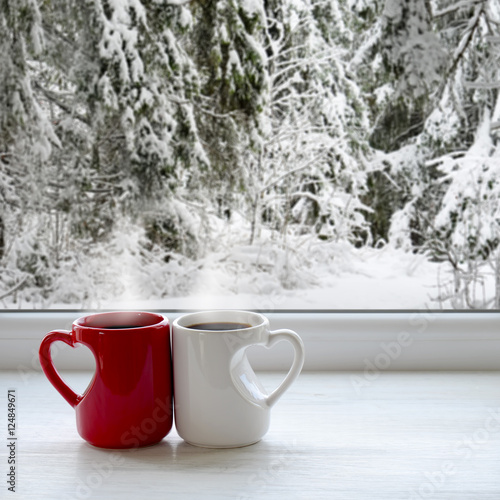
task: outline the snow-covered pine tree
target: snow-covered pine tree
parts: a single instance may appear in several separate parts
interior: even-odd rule
[[[441,83],[446,67],[446,53],[443,49],[441,41],[434,29],[430,4],[429,0],[386,0],[377,25],[380,65],[376,68],[377,80],[383,82],[383,90],[379,87],[378,91],[386,94],[390,90],[389,98],[382,103],[383,107],[379,112],[371,136],[371,142],[374,147],[386,151],[392,151],[397,149],[409,139],[418,135],[423,129],[425,121],[430,112],[433,95]]]
[[[38,4],[33,0],[10,1],[3,0],[0,9],[0,231],[1,235],[0,262],[0,298],[16,299],[23,289],[47,291],[51,279],[50,268],[52,257],[50,250],[50,205],[44,197],[44,192],[47,186],[47,161],[54,145],[60,145],[51,125],[35,97],[31,77],[33,60],[42,52],[44,41]]]
[[[368,0],[361,3],[365,28],[352,67],[363,81],[364,97],[370,108],[373,127],[370,140],[377,152],[379,168],[370,175],[368,182],[370,188],[365,202],[375,210],[369,217],[374,239],[390,240],[397,245],[415,249],[424,248],[445,189],[438,181],[440,174],[434,163],[428,165],[429,160],[455,148],[461,149],[470,142],[478,123],[473,124],[462,111],[473,108],[466,103],[469,98],[462,90],[463,67],[476,60],[482,42],[472,36],[478,25],[478,16],[484,16],[486,3],[444,1],[432,3],[422,0],[407,0],[403,2]]]
[[[240,194],[246,191],[245,172],[248,168],[248,154],[258,149],[260,130],[259,117],[266,104],[267,88],[267,57],[263,47],[263,9],[261,0],[210,0],[191,4],[193,19],[193,30],[184,44],[197,69],[199,94],[193,96],[194,110],[201,140],[209,161],[204,170],[193,174],[190,179],[198,200],[213,199],[215,212],[222,217],[229,217],[232,211],[238,207]]]
[[[433,15],[435,28],[448,55],[445,76],[433,94],[433,108],[427,119],[423,130],[415,144],[414,155],[420,157],[419,166],[416,170],[421,172],[420,181],[415,183],[419,186],[411,195],[408,206],[413,206],[410,220],[419,228],[420,238],[426,248],[435,242],[435,218],[440,210],[441,204],[449,185],[440,180],[442,173],[438,165],[440,156],[460,157],[475,142],[484,116],[489,115],[495,106],[497,91],[486,84],[498,71],[498,66],[492,59],[492,45],[489,39],[498,31],[495,27],[498,20],[498,8],[495,2],[474,3],[440,2],[435,7]],[[432,255],[440,259],[437,253],[432,249]]]
[[[124,2],[67,2],[64,9],[58,5],[45,15],[50,21],[52,65],[58,65],[57,57],[66,54],[63,66],[69,85],[73,87],[72,103],[65,107],[60,99],[53,99],[52,103],[58,105],[58,112],[66,116],[61,125],[69,125],[70,133],[79,129],[84,131],[80,148],[77,153],[79,165],[84,165],[85,174],[74,168],[74,162],[63,161],[73,171],[67,177],[69,187],[77,182],[86,195],[77,199],[72,196],[72,203],[91,203],[99,213],[95,223],[105,225],[96,232],[104,232],[111,227],[116,211],[148,213],[146,224],[153,233],[164,224],[175,231],[177,214],[168,214],[172,192],[179,183],[184,168],[194,168],[205,160],[197,135],[190,98],[193,88],[192,66],[177,41],[190,25],[190,15],[186,7],[170,5],[167,1],[150,1],[128,0]],[[82,220],[80,226],[93,227],[88,220]],[[83,211],[90,215],[93,210],[88,207]]]
[[[104,282],[109,268],[105,248],[112,244],[115,225],[124,216],[131,217],[149,236],[149,246],[159,244],[166,251],[196,252],[196,230],[185,223],[183,206],[173,198],[183,188],[186,169],[196,170],[206,159],[198,138],[191,100],[197,92],[193,66],[179,44],[191,24],[188,8],[163,1],[110,1],[78,2],[69,0],[64,2],[43,2],[38,10],[36,2],[4,2],[2,12],[3,45],[2,86],[2,158],[1,187],[5,209],[1,216],[2,252],[11,273],[23,272],[21,281],[28,281],[48,295],[63,301],[69,299],[54,290],[53,284],[78,275],[85,260],[89,274]],[[94,283],[90,279],[78,298],[73,291],[70,299],[77,302],[93,291]],[[20,289],[19,279],[12,278],[2,287]],[[29,255],[22,262],[14,256],[21,251]],[[36,292],[31,288],[24,294],[35,296]],[[58,146],[51,151],[49,140]],[[15,199],[19,192],[24,201]]]
[[[500,235],[500,159],[499,149],[490,133],[492,116],[486,112],[472,145],[463,155],[447,155],[439,159],[439,169],[444,175],[440,182],[447,183],[447,190],[433,224],[435,229],[434,233],[428,244],[433,255],[437,258],[446,261],[450,266],[450,278],[441,283],[444,291],[438,299],[444,302],[449,300],[453,307],[462,308],[481,308],[498,307],[500,300],[496,290],[491,289],[491,278],[488,285],[488,275],[493,275],[499,281],[500,268],[498,266]],[[500,105],[492,117],[499,118]]]
[[[431,164],[443,177],[438,180],[444,194],[440,199],[428,235],[427,245],[434,258],[446,261],[449,265],[451,277],[438,299],[459,308],[500,308],[500,235],[498,134],[497,129],[500,118],[500,102],[498,97],[500,40],[500,7],[497,2],[482,2],[475,4],[444,3],[436,14],[442,29],[454,47],[450,61],[450,76],[443,88],[440,104],[426,125],[427,142],[432,145],[435,157]]]
[[[384,12],[379,21],[372,22],[371,27],[359,48],[355,64],[359,70],[366,71],[362,64],[370,54],[376,61],[372,84],[365,90],[374,97],[371,108],[375,125],[371,141],[374,146],[385,151],[378,154],[381,168],[369,178],[370,190],[367,201],[374,209],[372,231],[395,244],[406,248],[427,250],[433,259],[447,261],[451,270],[451,282],[438,299],[455,307],[489,307],[500,302],[496,293],[485,292],[488,272],[496,272],[498,284],[497,240],[496,169],[492,166],[497,160],[495,130],[498,80],[498,47],[495,41],[498,37],[499,8],[497,2],[459,2],[446,0],[429,4],[410,2],[371,2],[372,10]],[[420,63],[412,63],[407,54],[418,54],[427,47],[427,52]],[[382,77],[388,68],[394,77],[388,80]],[[410,18],[414,20],[407,27],[399,21]],[[412,124],[413,117],[406,110],[419,111]],[[383,45],[380,40],[384,33],[389,35]],[[403,119],[398,112],[405,109]],[[402,123],[403,129],[394,132]],[[397,51],[387,52],[391,47]],[[418,76],[428,74],[425,79]]]

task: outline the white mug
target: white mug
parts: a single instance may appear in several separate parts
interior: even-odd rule
[[[174,382],[174,407],[175,423],[178,433],[186,442],[198,446],[214,448],[228,448],[245,446],[258,442],[269,429],[271,408],[299,375],[304,362],[304,346],[299,336],[291,330],[270,331],[268,319],[255,312],[230,310],[226,311],[210,311],[187,314],[176,319],[173,324],[173,335],[172,339]],[[250,365],[245,351],[249,346],[260,345],[269,348],[281,340],[288,340],[294,348],[294,358],[290,370],[280,385],[270,395],[264,389]]]

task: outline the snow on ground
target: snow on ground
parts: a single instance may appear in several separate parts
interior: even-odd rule
[[[83,266],[76,274],[66,275],[62,281],[67,289],[75,290],[83,275],[88,281],[85,290],[90,291],[88,298],[79,302],[63,300],[34,306],[29,302],[13,304],[8,308],[95,309],[127,309],[144,310],[206,309],[313,310],[357,310],[447,309],[465,306],[438,299],[450,291],[450,276],[444,263],[429,262],[424,256],[388,246],[379,249],[369,248],[354,249],[350,244],[323,242],[309,238],[295,240],[293,245],[281,245],[276,241],[262,239],[259,244],[249,245],[236,238],[206,252],[205,256],[195,261],[179,256],[166,263],[162,258],[137,265],[137,254],[131,242],[123,238],[117,241],[113,259],[106,259],[98,265],[94,262]],[[492,297],[494,280],[488,277],[486,295]],[[62,288],[61,297],[73,297]],[[139,240],[133,234],[126,237],[134,242]],[[95,265],[94,276],[88,276]],[[79,291],[75,297],[83,296],[83,292]]]
[[[439,308],[439,303],[435,300],[438,294],[438,264],[427,262],[425,257],[389,248],[379,250],[371,249],[351,250],[349,257],[344,256],[341,264],[326,261],[318,262],[304,271],[306,286],[288,289],[279,284],[273,274],[262,273],[255,269],[253,273],[235,272],[228,263],[229,257],[214,256],[212,266],[201,266],[193,287],[193,293],[183,296],[146,300],[134,298],[103,302],[102,307],[107,308],[191,309],[232,308],[276,310],[281,309],[408,309]],[[239,255],[243,261],[249,255],[241,256],[244,249],[234,249],[230,257],[235,261]]]

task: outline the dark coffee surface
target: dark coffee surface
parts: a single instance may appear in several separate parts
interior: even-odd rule
[[[194,324],[189,326],[186,328],[198,330],[215,331],[238,330],[249,328],[251,327],[251,325],[242,323],[230,322],[209,322],[205,323]]]

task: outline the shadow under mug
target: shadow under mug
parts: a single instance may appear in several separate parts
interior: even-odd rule
[[[304,362],[304,346],[298,334],[290,330],[270,331],[268,319],[255,312],[230,310],[226,311],[210,311],[187,314],[176,319],[173,324],[172,348],[173,354],[175,426],[180,436],[188,443],[202,447],[225,448],[245,446],[259,441],[269,429],[271,408],[299,375]],[[283,340],[290,342],[294,350],[294,357],[291,367],[281,384],[270,394],[264,389],[249,363],[245,351],[251,345],[259,345],[269,348]]]
[[[78,319],[73,323],[71,331],[59,330],[51,332],[45,336],[40,345],[39,356],[42,368],[48,379],[70,405],[75,409],[77,429],[81,437],[94,446],[106,448],[133,448],[151,445],[163,439],[172,428],[172,389],[170,331],[168,320],[161,315],[145,312],[112,312],[88,315]],[[61,341],[72,347],[79,343],[89,348],[95,357],[96,369],[93,379],[82,395],[76,394],[62,379],[53,364],[50,352],[51,343]]]

